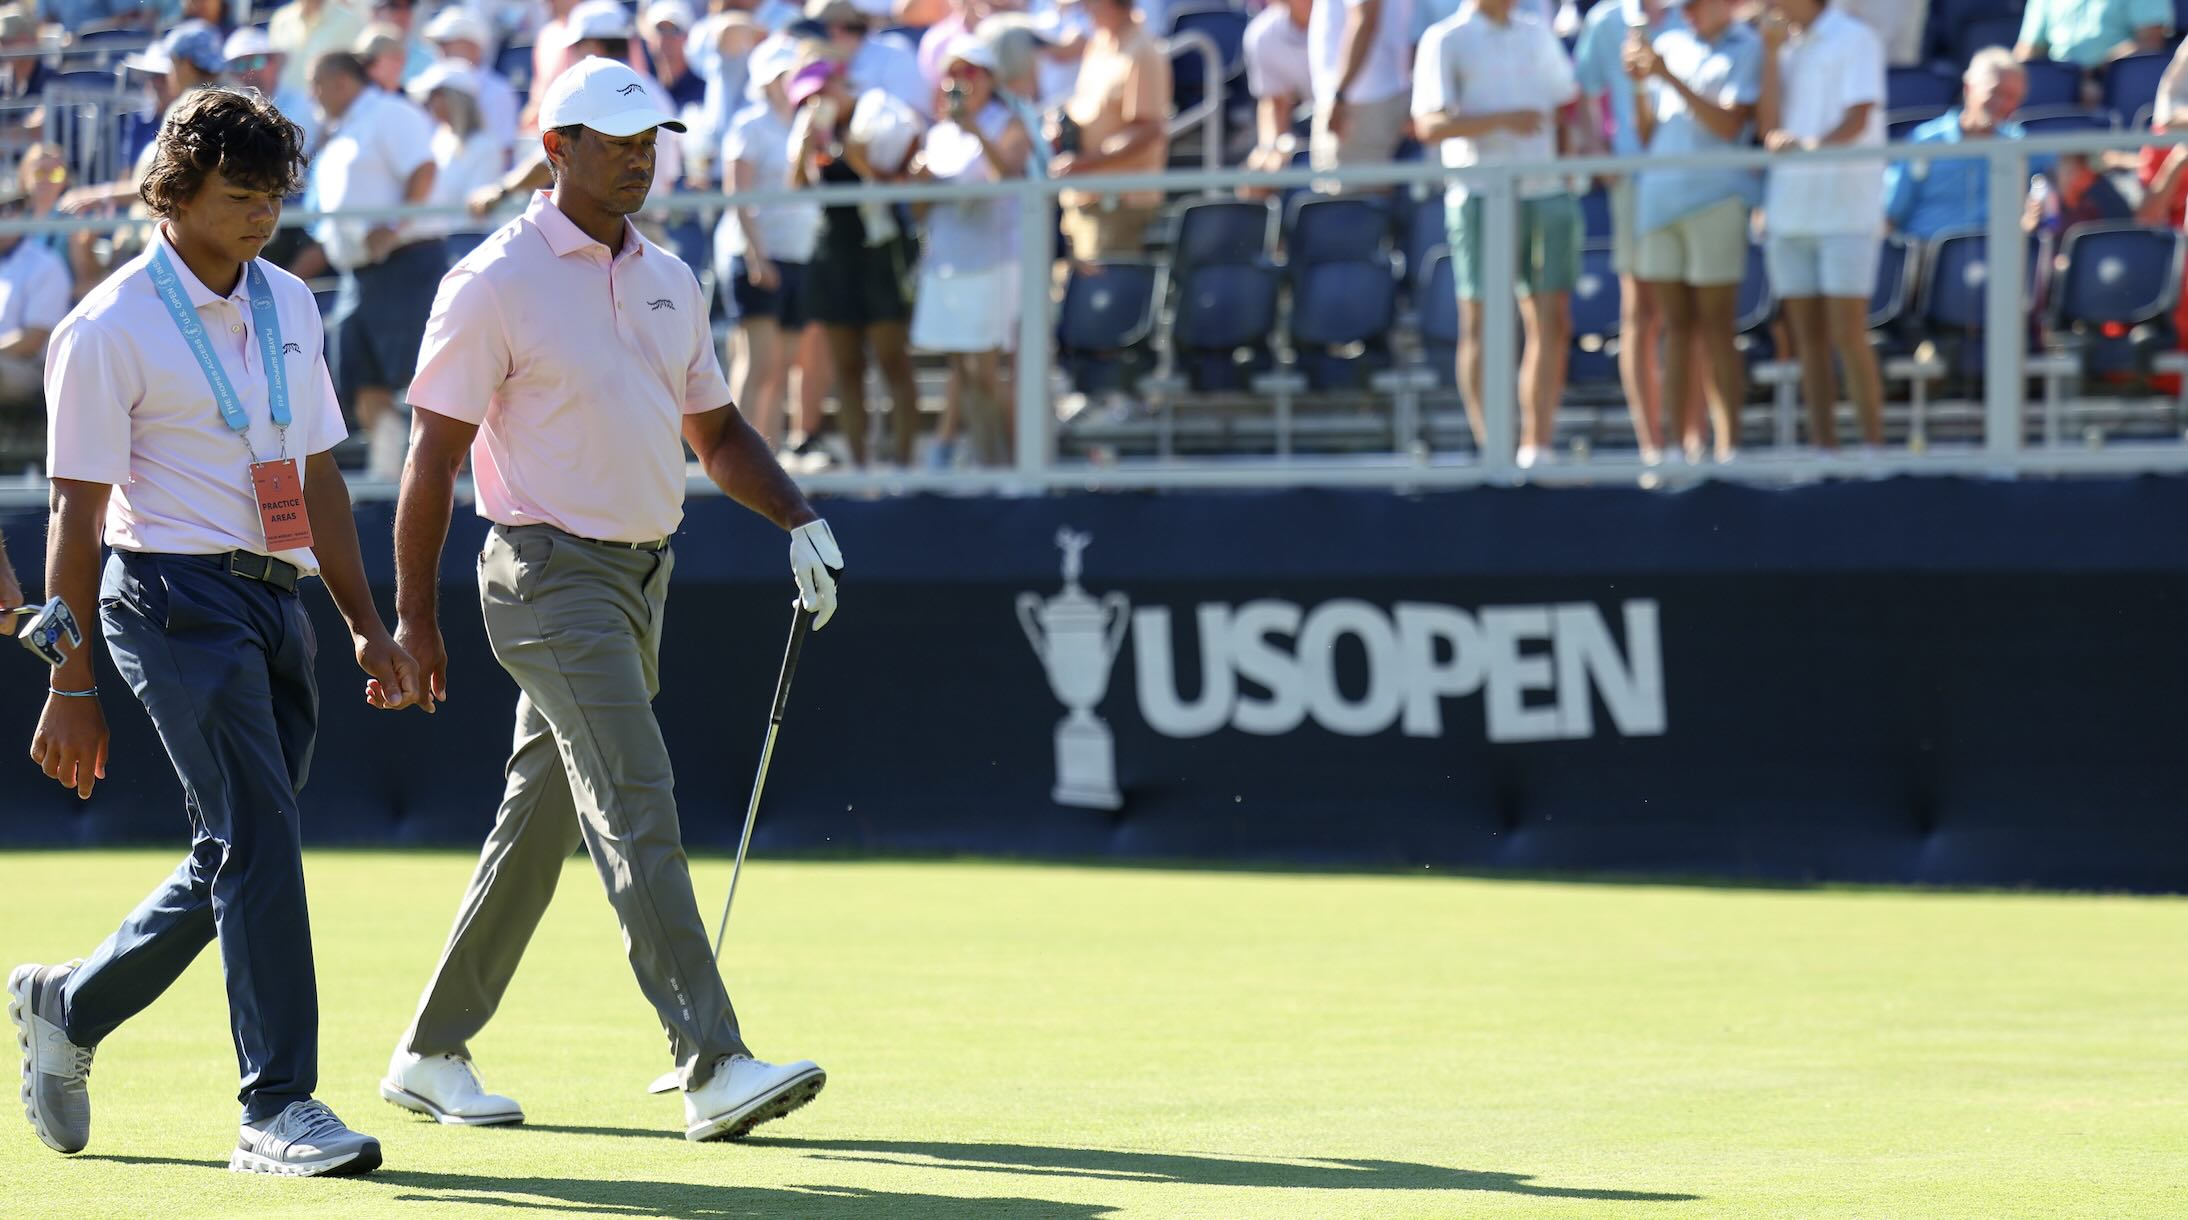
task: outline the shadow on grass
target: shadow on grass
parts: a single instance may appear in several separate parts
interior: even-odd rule
[[[870,1220],[875,1216],[946,1217],[950,1220],[1095,1220],[1115,1213],[1109,1206],[1026,1198],[969,1198],[835,1186],[743,1187],[633,1179],[579,1179],[430,1173],[385,1169],[351,1181],[394,1190],[388,1201],[447,1209],[470,1206],[610,1216],[665,1217],[675,1220],[715,1220],[719,1218],[794,1217],[798,1220]],[[189,1167],[227,1172],[223,1162],[178,1158],[95,1154],[76,1159],[135,1165]]]
[[[814,1159],[1032,1176],[1048,1176],[1141,1183],[1304,1189],[1496,1192],[1530,1197],[1636,1203],[1696,1201],[1698,1195],[1545,1185],[1526,1174],[1460,1169],[1409,1162],[1354,1158],[1272,1159],[994,1143],[815,1139],[762,1136],[744,1141],[752,1146],[810,1153]],[[599,1137],[682,1139],[676,1133],[653,1129],[529,1124],[520,1130]]]

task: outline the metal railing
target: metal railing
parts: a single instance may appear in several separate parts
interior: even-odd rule
[[[1155,460],[1066,459],[1059,454],[1053,353],[1052,220],[1059,190],[1108,194],[1158,190],[1176,198],[1243,188],[1305,189],[1334,179],[1345,188],[1440,187],[1461,176],[1481,198],[1487,249],[1512,250],[1518,227],[1517,180],[1549,173],[1591,178],[1664,168],[1768,168],[1779,160],[1757,149],[1667,158],[1578,157],[1547,163],[1486,164],[1455,173],[1430,162],[1266,173],[1210,171],[971,184],[867,185],[673,196],[654,205],[660,212],[717,214],[728,204],[928,202],[1000,197],[1016,199],[1023,210],[1017,261],[1021,283],[1014,461],[1002,470],[831,472],[800,477],[810,488],[832,492],[1200,487],[1381,486],[1406,489],[1525,482],[1556,484],[1628,480],[1647,473],[1636,458],[1601,453],[1587,460],[1520,470],[1514,460],[1518,327],[1513,280],[1503,275],[1485,278],[1482,329],[1485,441],[1477,450],[1424,453],[1396,447],[1384,454],[1276,459],[1223,455]],[[1652,472],[1668,483],[1705,477],[1768,482],[1889,473],[2040,475],[2188,469],[2188,443],[2122,444],[2096,448],[2026,443],[2026,269],[2021,258],[1990,258],[1984,331],[1998,341],[1985,343],[1979,440],[1867,458],[1813,453],[1746,454],[1731,467]],[[2188,137],[2095,132],[2037,138],[1817,151],[1800,155],[1814,161],[1868,163],[1980,159],[1987,163],[1989,249],[2020,249],[2030,158],[2188,143]],[[0,221],[0,234],[118,226],[114,220]],[[451,209],[391,208],[343,213],[345,218],[374,220],[450,215]],[[282,223],[305,226],[322,217],[293,211]]]

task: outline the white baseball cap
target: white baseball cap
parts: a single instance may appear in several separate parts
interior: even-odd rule
[[[617,0],[585,0],[572,9],[565,20],[569,38],[573,41],[596,39],[628,39],[634,36],[635,30],[630,12]]]
[[[752,89],[763,89],[769,84],[795,70],[800,64],[800,50],[793,40],[768,39],[755,47],[747,61],[748,78]]]
[[[480,75],[470,64],[454,59],[444,59],[433,63],[404,85],[405,93],[422,105],[438,88],[453,88],[477,99],[481,91]]]
[[[629,65],[599,56],[589,56],[556,77],[541,104],[539,123],[542,130],[579,125],[612,137],[627,137],[657,127],[683,134],[687,127],[658,105],[640,77]]]
[[[231,61],[273,53],[273,48],[266,30],[256,26],[241,26],[228,36],[222,48],[225,58]]]
[[[425,25],[422,32],[424,40],[435,44],[447,41],[468,41],[483,47],[490,43],[491,37],[484,23],[467,9],[453,6],[439,10]]]
[[[671,23],[679,30],[690,31],[696,23],[696,15],[692,6],[684,0],[654,0],[643,7],[640,25],[651,28],[663,22]]]

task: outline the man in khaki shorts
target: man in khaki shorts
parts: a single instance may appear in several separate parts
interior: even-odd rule
[[[1089,175],[1160,173],[1167,163],[1172,86],[1169,64],[1157,38],[1148,32],[1132,0],[1087,0],[1085,8],[1094,28],[1081,59],[1075,90],[1063,109],[1071,136],[1066,150],[1050,160],[1050,176],[1058,179]],[[1146,231],[1162,202],[1161,192],[1135,192],[1120,196],[1062,191],[1062,228],[1073,258],[1081,262],[1140,255],[1146,247]]]
[[[1753,171],[1717,169],[1652,169],[1641,173],[1636,191],[1636,226],[1641,235],[1636,271],[1661,304],[1669,331],[1663,359],[1661,398],[1673,415],[1668,435],[1684,438],[1689,462],[1701,461],[1692,390],[1697,350],[1706,357],[1717,460],[1731,460],[1738,445],[1738,410],[1744,398],[1744,366],[1734,344],[1738,294],[1748,263],[1749,219],[1761,186]],[[1747,145],[1759,86],[1763,47],[1756,32],[1732,19],[1733,0],[1684,0],[1688,25],[1630,45],[1625,60],[1637,94],[1636,121],[1650,157],[1674,157]]]

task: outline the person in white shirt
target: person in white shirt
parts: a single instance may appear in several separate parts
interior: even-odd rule
[[[1549,26],[1514,9],[1514,0],[1480,0],[1430,29],[1420,44],[1414,75],[1412,114],[1417,137],[1426,145],[1439,145],[1445,166],[1461,170],[1487,160],[1546,161],[1558,155],[1558,110],[1579,95],[1574,66]],[[1554,440],[1555,415],[1564,389],[1571,331],[1569,296],[1579,276],[1582,218],[1567,177],[1551,175],[1519,180],[1517,249],[1509,256],[1484,250],[1482,200],[1459,178],[1446,193],[1449,244],[1461,316],[1458,375],[1477,445],[1485,439],[1480,348],[1484,277],[1515,271],[1525,337],[1517,384],[1520,403],[1517,460],[1525,468],[1545,456]]]
[[[730,208],[720,218],[715,237],[719,291],[737,323],[731,337],[734,397],[756,431],[773,446],[781,444],[792,353],[806,329],[804,277],[821,219],[817,204],[793,203]],[[788,188],[792,110],[784,83],[799,61],[795,46],[785,43],[753,55],[748,68],[765,99],[741,110],[731,121],[719,154],[731,193]]]
[[[1867,312],[1876,277],[1885,222],[1883,161],[1808,163],[1800,153],[1814,148],[1885,145],[1885,69],[1882,48],[1872,29],[1821,0],[1775,0],[1762,28],[1766,52],[1756,117],[1765,147],[1783,158],[1768,174],[1765,198],[1766,255],[1772,290],[1783,306],[1801,367],[1812,441],[1828,451],[1838,447],[1835,419],[1838,391],[1833,355],[1843,364],[1866,446],[1882,445],[1882,379],[1867,334]]]
[[[460,209],[474,192],[495,182],[506,169],[507,148],[482,126],[479,80],[471,66],[456,60],[443,60],[428,68],[405,87],[412,100],[425,109],[434,122],[431,150],[435,171],[429,204]],[[419,237],[441,236],[448,244],[444,255],[452,262],[474,247],[482,233],[456,216],[425,218],[410,225],[412,235]]]
[[[1288,167],[1297,148],[1293,116],[1301,102],[1314,96],[1308,38],[1313,0],[1285,0],[1268,6],[1249,23],[1243,36],[1242,52],[1248,90],[1256,100],[1256,143],[1244,164],[1247,169],[1271,173]],[[1239,193],[1246,198],[1267,197],[1271,192],[1265,188],[1247,188]]]
[[[932,205],[926,212],[927,231],[911,331],[914,348],[947,353],[969,429],[974,463],[996,467],[1008,463],[1010,430],[1000,375],[1001,353],[1011,345],[1017,325],[1020,288],[1018,202],[990,197]],[[1024,122],[997,93],[999,62],[993,45],[975,35],[960,35],[947,54],[943,91],[945,120],[928,133],[914,177],[922,180],[963,183],[992,182],[1026,175],[1033,142]]]
[[[398,474],[408,430],[394,403],[413,366],[436,282],[448,266],[440,236],[418,234],[400,221],[325,219],[314,232],[331,266],[344,273],[339,298],[329,322],[333,371],[337,389],[368,436],[368,474],[391,482]],[[311,166],[313,198],[325,212],[424,204],[433,196],[432,120],[407,99],[370,85],[358,57],[337,51],[321,57],[310,77],[329,134]]]
[[[349,497],[331,450],[346,435],[323,357],[323,333],[313,295],[302,282],[259,257],[303,168],[299,131],[261,95],[216,85],[181,97],[163,121],[143,195],[159,222],[151,246],[86,296],[53,333],[46,380],[51,499],[47,585],[92,632],[54,669],[30,754],[49,777],[87,799],[108,772],[109,734],[96,681],[99,641],[152,720],[180,782],[192,843],[185,861],[84,963],[18,967],[10,977],[11,1007],[26,1054],[23,1100],[34,1130],[56,1152],[75,1153],[90,1141],[88,1074],[94,1048],[168,989],[209,942],[218,942],[244,1110],[230,1170],[295,1177],[358,1175],[382,1163],[379,1142],[349,1129],[313,1093],[317,1090],[319,1017],[300,833],[312,820],[298,811],[320,715],[315,634],[298,594],[303,578],[318,574],[348,624],[368,703],[394,710],[420,693],[419,668],[387,632],[366,582]]]
[[[1309,57],[1315,108],[1310,154],[1315,169],[1328,169],[1343,165],[1382,164],[1391,160],[1401,139],[1408,109],[1408,51],[1411,45],[1412,0],[1313,0],[1308,33]]]
[[[46,244],[17,235],[0,237],[0,412],[37,408],[42,400],[41,385],[44,355],[50,334],[68,312],[73,301],[73,282],[67,263]],[[18,189],[0,187],[0,218],[21,219],[27,214],[27,199]]]
[[[454,60],[469,65],[475,80],[482,127],[507,150],[515,146],[519,109],[515,91],[505,77],[484,62],[491,41],[491,31],[478,15],[461,7],[448,7],[437,12],[424,27],[423,37],[446,60]]]

